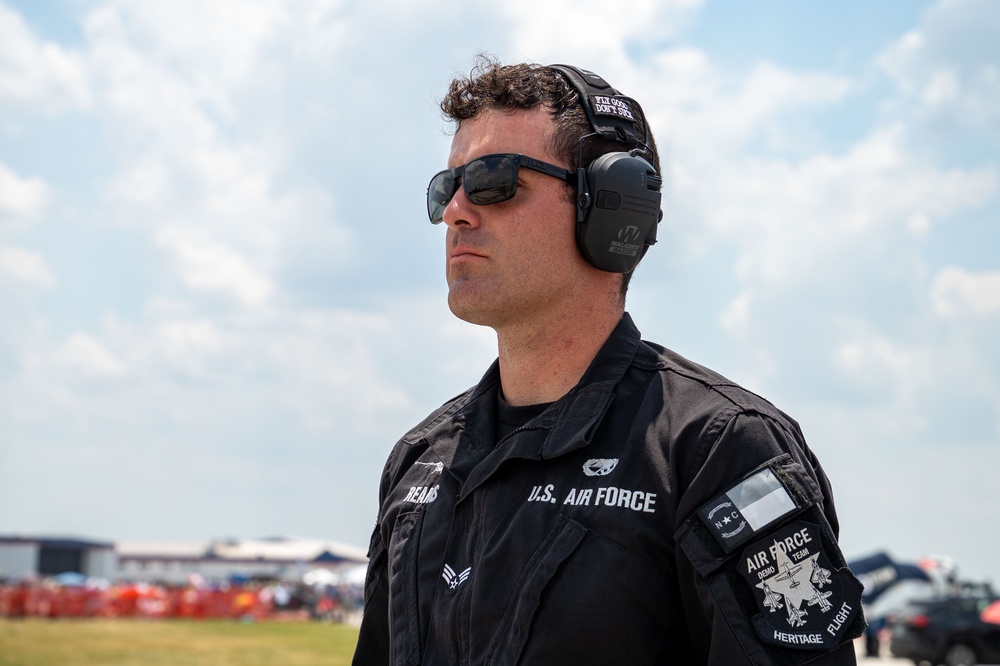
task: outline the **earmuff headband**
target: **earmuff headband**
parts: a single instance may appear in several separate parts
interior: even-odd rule
[[[644,115],[638,103],[622,95],[594,72],[567,65],[550,65],[576,90],[594,133],[580,138],[581,162],[578,171],[576,243],[585,260],[598,269],[610,272],[625,273],[632,271],[644,255],[649,246],[656,242],[656,227],[662,215],[660,208],[662,180],[650,162],[638,155],[645,154],[655,160]],[[595,136],[605,140],[624,144],[621,151],[604,153],[589,164],[582,164],[582,149],[584,140]]]
[[[602,139],[624,143],[632,147],[640,147],[651,152],[648,146],[646,122],[642,109],[635,100],[622,95],[605,80],[594,72],[569,65],[558,64],[548,66],[561,73],[567,81],[577,92],[581,99],[581,104],[594,130]]]

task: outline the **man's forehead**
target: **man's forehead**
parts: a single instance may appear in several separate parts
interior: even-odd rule
[[[482,111],[473,118],[462,120],[453,138],[449,160],[449,167],[458,166],[483,155],[498,153],[520,153],[551,161],[554,157],[548,152],[551,134],[555,127],[550,113],[542,107],[533,109],[512,111],[492,109]]]

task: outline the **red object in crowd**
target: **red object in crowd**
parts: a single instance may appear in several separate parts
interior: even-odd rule
[[[1000,624],[1000,601],[994,601],[982,611],[980,617],[983,622],[995,624]]]
[[[236,586],[221,588],[198,587],[172,588],[146,584],[131,584],[102,589],[77,586],[58,586],[32,582],[0,586],[0,617],[135,617],[158,618],[177,617],[195,619],[251,618],[257,620],[266,619],[274,613],[272,596],[261,588]]]

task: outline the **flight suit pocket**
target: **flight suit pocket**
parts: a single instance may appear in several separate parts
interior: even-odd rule
[[[382,540],[379,528],[376,526],[371,537],[368,552],[368,557],[369,563],[365,581],[364,594],[364,602],[366,606],[370,604],[381,577],[383,575],[382,568],[384,564],[383,560],[386,556],[386,548]]]
[[[576,549],[587,534],[587,528],[561,515],[554,529],[536,551],[525,570],[514,598],[503,618],[492,647],[486,657],[485,664],[512,665],[517,663],[523,649],[546,588],[556,576],[560,568]]]
[[[420,663],[418,603],[416,564],[416,550],[419,542],[418,536],[424,512],[422,510],[398,515],[388,549],[389,589],[389,626],[393,628],[390,638],[390,652],[394,666],[415,666]]]
[[[565,515],[560,515],[550,533],[535,551],[511,592],[510,601],[483,663],[495,665],[570,663],[603,664],[650,663],[658,648],[654,641],[636,640],[636,636],[661,636],[670,630],[666,607],[658,593],[666,589],[667,581],[663,572],[613,540]]]

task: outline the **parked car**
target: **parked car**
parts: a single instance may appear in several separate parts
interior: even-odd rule
[[[892,619],[890,650],[895,657],[909,659],[919,665],[926,663],[933,665],[944,664],[948,666],[972,666],[978,664],[1000,664],[1000,623],[984,621],[982,612],[1000,599],[987,587],[966,589],[963,594],[911,602],[904,610]]]

